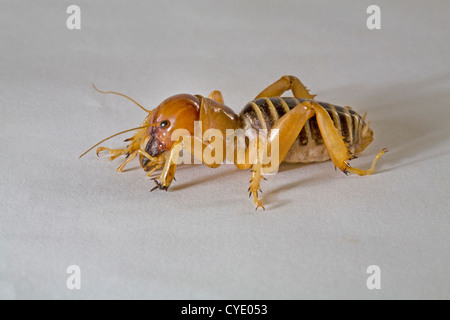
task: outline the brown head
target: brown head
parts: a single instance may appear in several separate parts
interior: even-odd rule
[[[194,136],[195,121],[203,122],[201,134],[208,129],[213,128],[220,130],[224,134],[226,134],[226,129],[236,129],[238,125],[238,116],[229,108],[219,101],[203,97],[199,95],[181,94],[175,95],[165,100],[153,110],[148,110],[131,98],[121,93],[110,91],[101,91],[94,86],[95,90],[106,94],[108,93],[122,96],[130,100],[136,104],[148,114],[141,126],[120,132],[100,141],[81,155],[80,158],[97,146],[107,140],[123,133],[138,130],[133,137],[124,141],[131,141],[127,148],[121,149],[122,153],[113,155],[114,158],[121,154],[126,154],[130,157],[130,152],[136,152],[140,146],[145,146],[145,150],[151,157],[155,157],[164,153],[170,150],[175,142],[172,139],[172,134],[179,129],[183,129],[185,133],[178,133]],[[140,154],[140,163],[145,170],[150,160]],[[108,148],[100,148],[97,151],[97,156],[100,149],[104,150]]]
[[[162,102],[159,106],[154,109],[152,116],[149,122],[157,125],[147,128],[148,141],[145,147],[145,151],[154,157],[170,149],[174,142],[172,139],[172,134],[176,129],[187,129],[192,136],[194,133],[194,122],[199,120],[199,107],[200,103],[199,99],[195,96],[187,94],[179,94],[168,98]],[[143,158],[141,164],[145,169],[145,167],[149,159]]]

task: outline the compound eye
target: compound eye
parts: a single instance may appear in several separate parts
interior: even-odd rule
[[[163,120],[160,124],[160,127],[163,128],[169,126],[170,122],[166,120],[164,122]]]

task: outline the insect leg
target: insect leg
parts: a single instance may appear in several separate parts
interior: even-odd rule
[[[279,156],[277,164],[270,166],[274,169],[277,169],[279,164],[281,163],[286,156],[289,150],[297,138],[306,122],[310,118],[315,114],[311,106],[311,101],[305,101],[299,104],[275,122],[269,133],[269,151],[271,150],[274,143],[278,143]]]
[[[372,163],[371,168],[367,170],[363,170],[356,168],[351,167],[347,167],[346,170],[351,173],[357,174],[361,176],[364,175],[370,175],[374,173],[375,171],[375,166],[378,160],[381,156],[387,152],[388,152],[387,148],[383,148],[375,157]]]
[[[159,188],[159,189],[167,191],[173,180],[175,176],[176,169],[177,163],[179,156],[180,151],[182,147],[182,142],[177,140],[173,145],[169,152],[169,155],[166,160],[158,182],[157,178],[154,179],[156,186],[151,191]]]
[[[252,178],[251,178],[249,191],[251,196],[253,194],[255,204],[257,205],[256,209],[260,207],[264,208],[258,198],[258,191],[261,191],[260,186],[260,182],[262,174],[276,171],[288,152],[292,145],[295,141],[306,122],[310,118],[315,114],[311,106],[311,102],[305,101],[292,109],[282,117],[276,121],[268,134],[268,140],[262,141],[258,136],[257,155],[257,161],[252,167]],[[264,148],[267,148],[268,152],[272,155],[272,159],[270,159],[270,167],[265,158]],[[274,158],[272,154],[276,149],[274,144],[278,144],[278,159]],[[276,163],[272,163],[272,161],[276,161]]]
[[[162,162],[158,159],[160,159],[160,156],[156,157],[151,157],[145,150],[141,149],[137,149],[127,157],[123,163],[118,167],[117,171],[120,172],[122,171],[126,164],[133,160],[136,156],[137,155],[139,154],[149,159],[151,159],[150,162],[147,166],[159,165],[158,164]],[[152,171],[153,173],[156,169]],[[146,175],[149,176],[149,174]]]
[[[317,95],[312,95],[309,91],[297,77],[293,76],[283,76],[278,80],[267,87],[261,93],[256,96],[255,100],[259,98],[266,97],[278,97],[282,95],[286,91],[291,90],[295,98],[300,98],[313,99]]]
[[[187,150],[185,149],[182,151],[187,151],[195,157],[211,168],[215,168],[219,167],[221,163],[214,162],[216,160],[207,156],[212,152],[204,152],[206,148],[211,148],[211,146],[195,136],[186,136],[180,141],[176,141],[168,153],[169,155],[166,159],[165,153],[159,156],[153,158],[141,149],[136,152],[140,153],[151,160],[148,166],[155,166],[147,174],[148,177],[156,170],[162,167],[164,162],[164,167],[159,178],[155,178],[156,187],[153,188],[152,191],[159,188],[167,191],[175,175],[176,168],[180,153],[180,151],[184,146],[185,139],[190,146]]]
[[[121,172],[127,163],[134,159],[137,154],[138,154],[138,150],[135,151],[128,156],[125,160],[117,169],[118,172]],[[117,154],[116,156],[118,156]]]
[[[157,170],[161,168],[163,166],[164,162],[162,162],[155,164],[154,167],[147,172],[146,176],[149,177]]]
[[[369,175],[375,172],[375,164],[382,155],[387,152],[387,149],[383,149],[378,153],[373,162],[370,170],[363,170],[350,167],[348,160],[351,159],[351,155],[337,129],[334,125],[334,123],[329,114],[323,107],[313,101],[311,105],[315,112],[320,132],[321,132],[324,142],[331,159],[336,167],[343,171],[345,174],[352,173],[360,175]]]
[[[257,210],[260,206],[264,211],[265,209],[258,197],[258,192],[262,192],[260,185],[260,183],[262,176],[262,163],[264,155],[263,153],[264,143],[267,143],[260,140],[260,138],[256,138],[253,142],[254,144],[256,141],[257,149],[257,156],[256,163],[252,165],[251,178],[250,182],[250,186],[248,190],[250,198],[253,194],[253,199],[256,206],[255,210]]]

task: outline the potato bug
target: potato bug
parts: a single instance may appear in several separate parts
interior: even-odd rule
[[[263,175],[275,173],[282,162],[316,162],[331,159],[335,166],[346,174],[370,175],[375,172],[376,161],[388,150],[384,148],[375,156],[370,169],[366,170],[351,167],[348,162],[367,147],[373,140],[373,133],[366,119],[349,107],[341,107],[318,101],[296,76],[283,76],[260,93],[237,114],[225,104],[220,91],[213,91],[207,98],[200,95],[182,94],[175,95],[165,100],[153,110],[148,110],[126,95],[115,92],[105,92],[93,87],[99,92],[116,94],[128,98],[148,113],[141,126],[118,133],[101,141],[82,154],[80,158],[99,144],[116,135],[135,130],[135,134],[126,141],[130,143],[123,149],[97,148],[97,155],[102,151],[108,151],[111,160],[125,154],[126,158],[117,170],[121,172],[125,165],[139,155],[140,163],[149,177],[157,170],[162,168],[161,174],[153,179],[157,185],[151,190],[161,189],[167,191],[175,177],[176,166],[179,162],[181,150],[187,151],[201,162],[215,169],[227,160],[241,170],[251,169],[251,178],[248,193],[252,196],[257,209],[263,206],[258,196]],[[239,145],[234,134],[240,130],[245,133],[246,140]],[[292,90],[293,97],[280,97],[287,90]],[[227,147],[231,145],[232,149],[231,154]]]

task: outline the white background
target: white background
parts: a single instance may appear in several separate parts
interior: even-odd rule
[[[89,298],[214,299],[391,298],[450,298],[449,201],[450,31],[449,1],[65,1],[0,1],[0,139],[2,156],[0,174],[0,298],[61,298],[66,299]],[[286,73],[298,76],[321,100],[367,112],[376,140],[351,165],[367,169],[376,153],[384,146],[391,150],[379,162],[377,174],[368,177],[348,176],[334,170],[331,162],[283,166],[278,174],[262,182],[264,211],[256,212],[246,192],[250,174],[227,164],[215,170],[202,166],[181,166],[169,192],[148,192],[154,185],[134,161],[123,174],[114,171],[122,161],[96,157],[93,151],[79,161],[78,156],[87,148],[108,135],[139,125],[146,114],[126,99],[93,91],[91,81],[102,89],[126,93],[151,109],[167,97],[180,92],[206,95],[214,89],[222,90],[226,103],[237,112],[263,88]],[[366,10],[369,4],[379,4],[382,14],[382,30],[371,31],[366,28]],[[66,289],[66,268],[73,263],[81,267],[81,290]],[[67,7],[75,3],[81,7],[81,31],[66,29]],[[366,268],[373,264],[381,266],[381,290],[366,289]],[[103,144],[119,148],[128,134]]]

